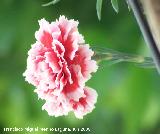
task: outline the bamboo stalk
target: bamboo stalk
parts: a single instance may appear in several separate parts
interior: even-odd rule
[[[157,44],[157,40],[155,40],[155,35],[153,33],[154,29],[152,28],[151,27],[150,20],[149,22],[150,16],[149,18],[148,12],[150,15],[150,12],[151,8],[153,9],[153,7],[151,7],[148,8],[146,5],[148,5],[148,1],[153,1],[151,0],[128,0],[129,3],[133,11],[135,17],[137,21],[142,32],[144,38],[146,42],[149,47],[153,58],[156,65],[156,67],[160,75],[160,53],[159,49],[160,45]],[[154,23],[153,25],[155,25]],[[157,25],[156,26],[157,28]]]
[[[144,10],[144,12],[149,23],[150,28],[153,35],[154,39],[156,42],[157,46],[160,52],[160,0],[141,0]]]

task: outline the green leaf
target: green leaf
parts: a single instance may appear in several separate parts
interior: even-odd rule
[[[119,0],[111,0],[111,3],[114,10],[118,13],[119,12],[118,1]]]
[[[130,5],[128,1],[126,1],[126,2],[128,6],[128,10],[130,11],[131,9]]]
[[[96,7],[98,19],[101,20],[101,15],[102,3],[103,0],[97,0]]]
[[[54,0],[50,2],[42,5],[43,6],[48,6],[53,5],[59,2],[61,0]]]

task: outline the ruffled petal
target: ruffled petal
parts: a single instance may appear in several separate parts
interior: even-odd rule
[[[77,51],[75,56],[73,60],[73,63],[71,64],[76,64],[77,66],[77,64],[81,66],[81,72],[83,76],[86,81],[89,79],[90,79],[91,75],[92,72],[96,72],[98,68],[96,61],[92,60],[91,57],[92,57],[94,53],[90,48],[89,50],[89,45],[80,45],[78,51]]]
[[[84,90],[86,96],[79,99],[79,101],[75,102],[77,101],[72,102],[72,107],[76,117],[82,119],[84,115],[86,115],[88,113],[93,112],[91,111],[95,108],[95,104],[97,101],[97,96],[98,96],[96,91],[95,90],[88,87],[85,87]]]

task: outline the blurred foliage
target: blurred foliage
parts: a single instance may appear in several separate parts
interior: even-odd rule
[[[101,13],[103,0],[97,0],[96,7],[98,19],[101,20]]]
[[[119,9],[118,4],[118,0],[111,0],[112,6],[116,13],[117,12],[118,14]]]
[[[42,111],[41,108],[44,102],[38,99],[37,95],[33,92],[34,87],[25,82],[22,74],[25,70],[26,66],[27,52],[35,41],[34,34],[38,27],[38,19],[45,18],[50,21],[53,21],[61,15],[64,15],[72,19],[79,20],[79,30],[84,36],[87,44],[115,49],[123,52],[141,54],[146,56],[150,56],[148,49],[145,44],[135,20],[131,12],[128,12],[127,5],[123,2],[119,2],[120,13],[116,14],[112,9],[110,1],[103,4],[102,13],[103,16],[100,22],[97,20],[95,4],[97,0],[83,0],[79,1],[71,0],[62,0],[53,6],[43,7],[41,5],[48,2],[47,0],[1,0],[0,9],[0,127],[2,132],[4,127],[38,127],[89,127],[93,134],[160,134],[160,95],[159,84],[160,80],[159,76],[155,70],[138,68],[130,64],[122,63],[110,66],[107,66],[107,62],[102,62],[97,73],[94,74],[92,78],[87,84],[91,87],[97,90],[99,95],[97,104],[93,112],[85,116],[83,120],[78,120],[71,114],[66,117],[49,117],[46,111]],[[41,132],[36,133],[41,134]]]
[[[100,21],[101,19],[101,13],[103,0],[97,0],[96,4],[97,16]],[[112,6],[116,13],[117,12],[118,14],[119,11],[118,0],[111,0],[111,2]],[[58,3],[60,0],[55,0],[51,1],[48,3],[41,5],[44,6],[50,6]],[[128,5],[128,2],[127,3]]]
[[[53,5],[59,2],[61,0],[54,0],[50,2],[42,5],[43,6],[48,6]]]

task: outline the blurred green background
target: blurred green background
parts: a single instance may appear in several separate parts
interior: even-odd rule
[[[34,34],[38,27],[38,20],[44,18],[49,21],[53,21],[61,15],[64,15],[71,19],[79,20],[79,31],[84,35],[86,42],[90,44],[118,50],[123,52],[134,53],[149,56],[150,54],[148,49],[141,35],[140,31],[134,18],[132,12],[129,12],[127,6],[124,1],[120,1],[120,11],[117,15],[113,10],[111,6],[110,0],[103,2],[102,15],[102,20],[98,21],[96,14],[96,0],[82,0],[78,1],[74,0],[61,0],[57,5],[46,7],[42,7],[41,5],[48,2],[48,0],[1,0],[0,3],[0,123],[1,133],[3,133],[3,128],[6,127],[53,127],[67,127],[74,128],[89,127],[92,134],[160,134],[160,92],[159,88],[160,78],[155,69],[145,69],[136,67],[132,64],[124,63],[108,66],[104,61],[101,65],[97,73],[95,73],[87,85],[97,90],[99,95],[97,104],[93,112],[85,116],[83,120],[78,120],[71,114],[66,117],[49,117],[46,111],[42,111],[41,108],[44,102],[42,100],[38,100],[37,94],[34,93],[34,87],[25,82],[21,74],[25,71],[26,67],[27,52],[35,41]],[[42,134],[45,132],[37,132],[37,134]]]

